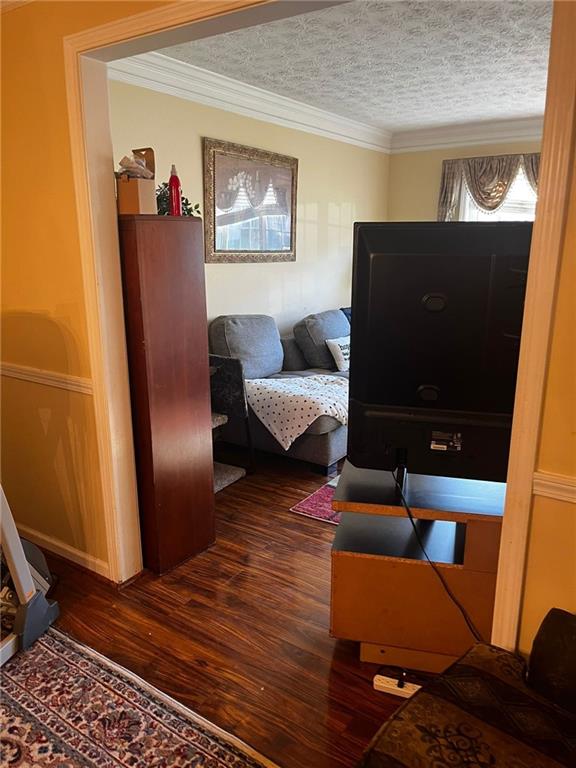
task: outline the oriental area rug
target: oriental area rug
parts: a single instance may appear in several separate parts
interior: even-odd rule
[[[118,665],[54,629],[50,629],[27,650],[19,653],[2,667],[2,695],[0,703],[0,765],[9,768],[124,768],[245,768],[276,768],[273,764],[236,739]]]
[[[336,525],[340,523],[341,513],[337,512],[332,509],[332,501],[338,480],[338,475],[328,483],[292,507],[290,511],[294,512],[298,514],[316,519]]]

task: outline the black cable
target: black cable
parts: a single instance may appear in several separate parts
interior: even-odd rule
[[[450,588],[441,572],[430,558],[421,537],[410,507],[407,502],[400,484],[394,472],[391,472],[392,476],[394,480],[400,496],[403,505],[412,526],[417,542],[427,561],[440,581],[444,589],[449,597],[460,612],[468,628],[477,642],[484,642],[482,635],[478,630],[469,614]]]

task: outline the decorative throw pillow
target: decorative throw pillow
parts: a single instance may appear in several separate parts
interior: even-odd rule
[[[346,317],[348,320],[350,324],[351,322],[351,307],[341,307],[340,310]]]
[[[294,325],[293,334],[305,358],[309,368],[323,368],[327,370],[333,369],[334,365],[332,356],[326,344],[326,340],[350,335],[350,324],[344,314],[338,308],[309,315]]]
[[[326,343],[334,359],[336,366],[339,371],[345,371],[349,369],[350,351],[350,336],[346,336],[338,338],[326,340]]]

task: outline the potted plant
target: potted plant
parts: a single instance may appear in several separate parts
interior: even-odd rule
[[[158,215],[169,215],[169,186],[167,182],[163,182],[156,188],[156,196]],[[191,204],[188,198],[182,195],[182,216],[190,216],[201,217],[200,203]]]

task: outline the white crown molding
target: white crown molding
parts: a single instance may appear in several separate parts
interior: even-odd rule
[[[56,538],[41,532],[22,524],[17,523],[17,529],[22,536],[43,549],[53,553],[102,576],[108,579],[110,576],[108,563],[105,561],[76,548]]]
[[[533,491],[534,495],[547,497],[566,502],[576,504],[576,477],[569,476],[542,471],[535,471],[533,481]]]
[[[148,53],[109,63],[108,68],[109,77],[114,80],[147,88],[188,100],[290,128],[319,135],[339,141],[383,152],[389,152],[391,133],[302,103],[174,59],[158,53]]]
[[[233,79],[180,61],[159,53],[147,53],[108,63],[109,78],[257,119],[370,149],[393,154],[485,144],[541,140],[543,117],[486,121],[408,131],[392,132],[370,126]]]
[[[484,144],[502,143],[516,141],[540,141],[542,136],[543,116],[522,119],[485,121],[424,129],[398,132],[393,134],[391,144],[391,150],[392,154]]]
[[[33,367],[19,365],[7,363],[2,363],[0,367],[0,372],[2,376],[25,381],[46,386],[54,387],[83,394],[92,395],[93,391],[92,380],[85,378],[41,369]]]

